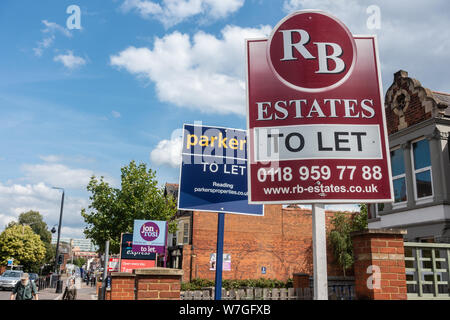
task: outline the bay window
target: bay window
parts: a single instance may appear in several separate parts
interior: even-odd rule
[[[412,143],[412,148],[411,148],[413,163],[413,176],[414,180],[415,196],[416,200],[427,199],[433,197],[432,176],[431,159],[430,154],[429,141],[426,139],[422,139]]]
[[[404,160],[404,156],[403,149],[399,147],[390,151],[391,159],[391,164],[393,181],[394,197],[394,203],[397,204],[404,203],[407,201],[406,178]]]

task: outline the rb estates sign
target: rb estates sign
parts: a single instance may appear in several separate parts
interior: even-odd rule
[[[393,202],[392,181],[378,57],[375,36],[353,36],[344,24],[334,17],[321,11],[298,11],[284,18],[274,29],[269,39],[247,40],[247,124],[249,131],[249,171],[248,175],[249,203],[344,203],[367,202]]]

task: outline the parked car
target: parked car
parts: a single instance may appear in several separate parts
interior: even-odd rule
[[[18,281],[20,281],[23,271],[13,270],[6,270],[0,277],[0,290],[11,289],[15,286]]]

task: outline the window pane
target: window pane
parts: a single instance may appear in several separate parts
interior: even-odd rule
[[[393,180],[394,194],[394,198],[395,202],[403,202],[407,200],[406,187],[406,183],[405,178],[399,178]]]
[[[378,203],[377,206],[377,210],[380,212],[384,210],[384,203]]]
[[[400,148],[390,152],[391,156],[392,175],[395,176],[406,173],[405,172],[404,161],[403,153],[403,149]]]
[[[429,143],[427,139],[425,139],[417,142],[413,143],[414,167],[416,170],[422,168],[426,167],[431,166]]]
[[[429,170],[416,174],[416,181],[417,197],[419,198],[429,196],[433,195],[432,194],[432,193],[431,172],[432,171]]]

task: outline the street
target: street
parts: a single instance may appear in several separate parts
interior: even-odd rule
[[[97,300],[97,296],[96,287],[92,287],[87,285],[78,278],[76,279],[77,295],[77,300]],[[49,288],[39,291],[39,300],[62,300],[62,298],[66,284],[66,279],[68,278],[63,278],[64,285],[63,289],[61,293],[56,293],[56,288]],[[0,293],[0,300],[10,300],[11,290],[2,290]]]

